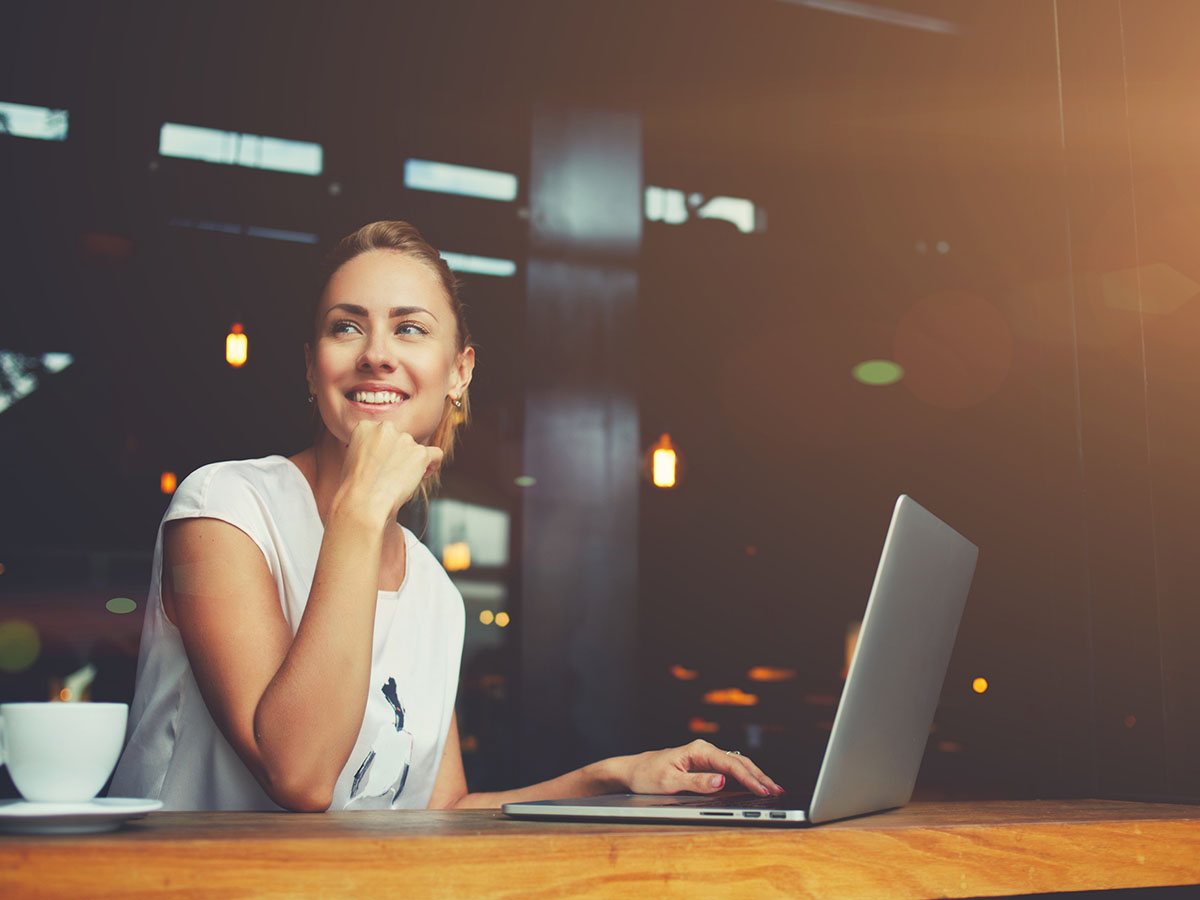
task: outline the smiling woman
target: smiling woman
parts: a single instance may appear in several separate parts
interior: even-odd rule
[[[464,621],[462,597],[429,551],[397,521],[398,511],[437,477],[466,418],[475,357],[454,280],[446,264],[410,224],[381,221],[345,237],[330,255],[305,356],[308,387],[320,424],[313,446],[293,456],[210,464],[187,477],[172,496],[156,545],[128,743],[113,780],[113,794],[161,799],[169,809],[330,809],[495,806],[503,802],[626,790],[658,792],[717,790],[728,774],[762,795],[780,789],[744,756],[728,755],[706,743],[601,761],[533,787],[495,794],[470,794],[464,777],[454,712]]]

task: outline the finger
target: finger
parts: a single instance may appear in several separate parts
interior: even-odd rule
[[[695,793],[706,794],[715,793],[724,787],[726,780],[724,775],[708,773],[693,773],[686,776],[684,782],[679,789],[691,791]]]
[[[732,758],[739,761],[758,782],[766,786],[773,793],[784,793],[783,788],[767,775],[749,758],[740,754],[728,754]]]
[[[725,773],[735,779],[751,791],[765,796],[774,793],[782,793],[782,789],[769,778],[749,759],[739,754],[730,754],[713,747],[706,762],[716,771]]]

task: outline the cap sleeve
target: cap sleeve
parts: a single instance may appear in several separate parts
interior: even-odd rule
[[[211,518],[226,522],[242,531],[253,540],[263,554],[273,574],[279,571],[278,553],[272,538],[269,510],[260,484],[251,476],[253,472],[243,472],[236,463],[214,463],[202,467],[188,475],[178,487],[163,519],[164,528],[167,523],[192,518]]]

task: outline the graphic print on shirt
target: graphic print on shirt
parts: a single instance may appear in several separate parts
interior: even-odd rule
[[[380,690],[393,710],[393,721],[383,723],[379,728],[353,778],[347,808],[390,808],[399,797],[404,788],[412,758],[413,735],[404,729],[405,712],[398,696],[396,681],[391,676]]]

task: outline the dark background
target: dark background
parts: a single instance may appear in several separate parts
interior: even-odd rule
[[[1185,0],[877,0],[867,8],[921,16],[927,30],[774,0],[611,2],[28,4],[7,10],[0,100],[70,110],[69,138],[61,144],[0,135],[0,348],[30,356],[67,351],[75,362],[0,415],[0,621],[33,623],[42,649],[30,667],[0,673],[0,699],[47,699],[85,661],[98,665],[94,699],[129,698],[141,615],[107,612],[112,596],[143,600],[155,530],[167,502],[158,479],[214,460],[297,452],[310,434],[301,357],[319,253],[352,228],[380,217],[412,220],[438,248],[517,260],[516,277],[463,276],[479,362],[472,393],[476,415],[442,495],[505,510],[513,521],[513,561],[503,569],[460,576],[502,585],[514,623],[501,635],[469,616],[460,712],[473,788],[511,787],[555,742],[574,765],[609,749],[563,729],[532,733],[520,678],[522,642],[547,632],[522,618],[522,586],[538,557],[521,542],[524,423],[531,370],[547,352],[528,319],[529,173],[537,109],[619,110],[639,117],[643,184],[752,200],[766,212],[766,229],[748,235],[721,221],[644,222],[636,257],[637,305],[610,352],[629,364],[643,451],[668,430],[687,464],[677,489],[638,488],[634,616],[623,750],[707,737],[781,772],[819,759],[840,685],[846,630],[861,614],[895,495],[908,492],[980,545],[982,553],[918,788],[930,796],[1200,796],[1200,618],[1193,548],[1199,541],[1196,403],[1200,341],[1199,8]],[[313,177],[159,157],[158,130],[166,121],[322,143],[325,172]],[[405,189],[402,162],[413,156],[517,173],[521,193],[513,204]],[[261,225],[319,234],[318,246],[170,226],[176,218]],[[869,358],[901,361],[906,377],[884,388],[855,382],[850,370]],[[245,323],[251,361],[235,371],[220,356],[231,321]],[[759,696],[756,706],[706,705],[704,692],[733,686]],[[778,683],[750,679],[754,665],[795,670]],[[573,676],[602,683],[611,673],[583,668]]]

